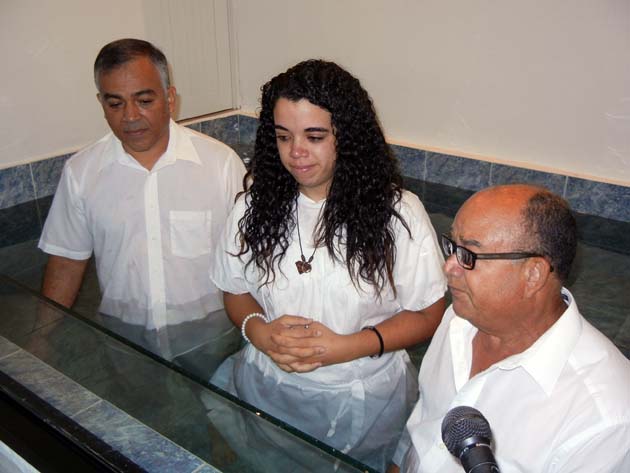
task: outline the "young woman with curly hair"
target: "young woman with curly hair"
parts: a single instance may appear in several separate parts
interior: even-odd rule
[[[378,470],[385,470],[417,394],[416,373],[404,349],[431,337],[443,314],[446,285],[442,270],[443,260],[429,219],[417,196],[403,190],[395,159],[384,138],[370,98],[357,79],[334,63],[310,59],[275,77],[262,87],[262,107],[253,160],[245,180],[246,191],[238,198],[219,246],[212,278],[223,291],[227,314],[250,343],[224,364],[212,381],[257,407]]]

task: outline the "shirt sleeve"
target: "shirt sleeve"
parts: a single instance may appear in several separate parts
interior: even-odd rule
[[[78,190],[78,184],[67,161],[65,166],[39,241],[38,247],[46,253],[78,260],[85,260],[91,256],[93,248],[93,239],[88,226],[84,205]]]
[[[244,194],[237,201],[229,215],[225,226],[219,241],[214,256],[214,263],[211,268],[210,277],[214,284],[223,291],[235,294],[242,294],[250,292],[245,277],[245,264],[247,255],[241,257],[233,256],[240,251],[240,245],[238,239],[238,222],[243,215],[246,207]]]
[[[230,197],[232,204],[234,201],[234,196],[243,190],[243,180],[246,170],[242,161],[238,155],[233,151],[231,151],[229,157],[226,161],[224,171],[224,181],[226,184],[226,191]]]
[[[445,293],[447,288],[445,275],[443,270],[444,260],[438,246],[436,234],[428,215],[421,202],[415,195],[404,191],[400,206],[400,213],[409,228],[409,233],[400,221],[395,223],[396,243],[396,260],[394,270],[394,278],[398,299],[404,309],[411,310],[420,310],[430,306],[442,297]]]

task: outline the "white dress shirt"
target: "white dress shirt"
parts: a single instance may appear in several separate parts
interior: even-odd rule
[[[368,357],[320,368],[308,373],[288,373],[282,370],[268,357],[250,344],[220,367],[212,382],[236,394],[242,399],[351,456],[383,471],[392,456],[398,439],[417,395],[416,373],[405,350],[387,353],[377,360]],[[388,285],[379,301],[372,287],[362,282],[360,291],[352,283],[345,265],[332,259],[325,248],[318,248],[314,254],[311,273],[298,274],[295,264],[300,258],[297,228],[293,229],[288,249],[276,273],[275,283],[260,287],[260,274],[253,264],[246,268],[243,261],[228,254],[237,252],[237,224],[246,209],[245,199],[238,199],[217,252],[217,261],[213,268],[212,276],[218,287],[234,294],[250,293],[261,306],[269,320],[288,314],[305,316],[320,322],[338,334],[353,334],[367,325],[376,325],[404,309],[419,310],[430,306],[445,294],[446,284],[442,269],[443,261],[430,220],[418,197],[404,191],[399,210],[409,227],[412,239],[397,220],[394,226],[396,255],[393,278],[396,284],[397,296]],[[313,232],[325,201],[315,202],[300,193],[298,200],[300,233],[305,256],[309,258],[313,251]]]
[[[242,187],[242,178],[245,171],[242,162],[230,148],[216,140],[171,122],[169,128],[169,143],[167,149],[150,171],[143,167],[123,149],[121,142],[111,133],[70,158],[67,162],[38,246],[47,253],[79,260],[86,259],[94,252],[102,298],[100,311],[128,323],[154,329],[202,318],[223,306],[219,290],[209,279],[212,251],[234,202],[235,195]]]
[[[568,308],[555,324],[527,350],[497,363],[470,379],[469,375],[472,361],[472,340],[477,331],[469,322],[456,316],[451,306],[447,311],[423,360],[419,376],[420,398],[406,426],[413,445],[403,461],[401,471],[418,472],[462,473],[462,466],[447,450],[441,440],[441,423],[447,412],[455,406],[471,406],[477,408],[488,420],[494,436],[494,453],[502,473],[527,472],[559,473],[578,472],[630,472],[630,362],[609,340],[582,317],[570,292],[562,289]]]

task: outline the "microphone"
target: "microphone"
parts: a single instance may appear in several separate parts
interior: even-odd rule
[[[443,441],[450,453],[459,459],[466,473],[500,473],[499,469],[491,449],[492,433],[488,422],[482,414],[477,409],[467,406],[459,406],[450,410],[443,420],[441,429]]]

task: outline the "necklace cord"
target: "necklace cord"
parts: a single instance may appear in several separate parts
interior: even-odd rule
[[[317,247],[314,248],[312,253],[309,259],[307,260],[306,260],[303,249],[301,239],[300,227],[299,222],[299,210],[298,212],[299,205],[296,199],[296,217],[297,225],[298,239],[302,261],[306,263],[311,263],[314,257],[315,252],[317,248]]]

